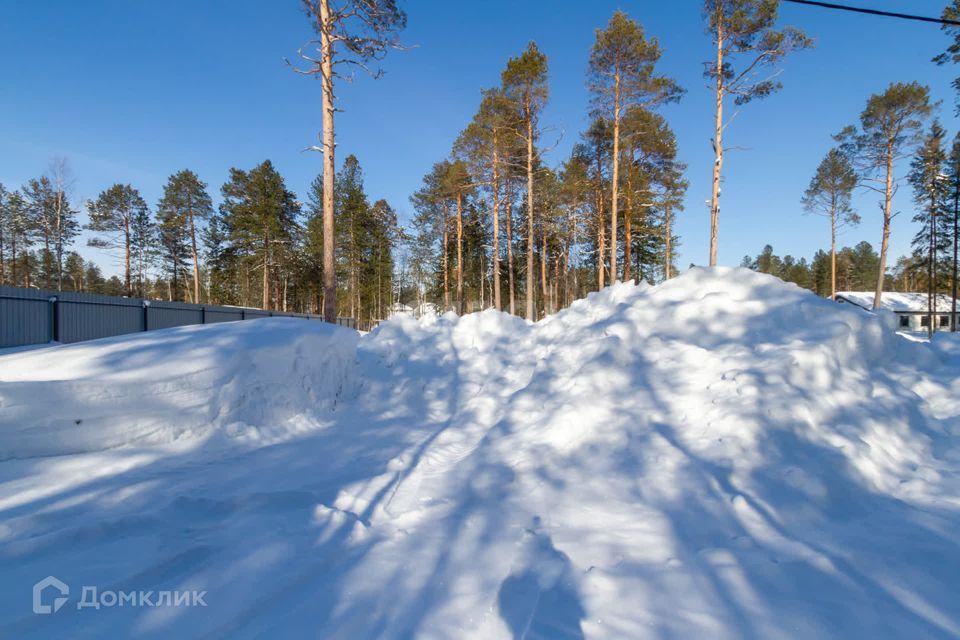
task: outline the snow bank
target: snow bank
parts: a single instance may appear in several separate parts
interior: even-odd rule
[[[218,431],[230,436],[268,438],[316,425],[310,417],[320,409],[332,407],[350,381],[357,339],[355,332],[305,320],[278,318],[244,322],[175,328],[0,356],[0,460],[101,450],[128,444],[156,444],[187,436],[210,435]]]
[[[660,286],[616,284],[537,324],[492,311],[462,317],[395,318],[354,342],[317,324],[236,324],[242,335],[183,333],[183,345],[159,340],[151,351],[122,340],[93,344],[62,363],[54,356],[85,345],[0,358],[2,412],[16,411],[60,439],[66,432],[48,416],[73,415],[40,403],[59,394],[103,417],[100,428],[118,442],[132,440],[119,425],[155,419],[142,429],[172,436],[170,423],[226,426],[239,421],[258,431],[300,422],[325,426],[242,452],[201,446],[186,450],[142,447],[0,464],[0,634],[16,637],[176,636],[374,638],[951,638],[960,636],[960,551],[955,534],[960,525],[960,362],[945,345],[916,343],[897,335],[887,318],[822,299],[774,278],[739,269],[697,269]],[[204,589],[208,608],[164,610],[113,609],[42,617],[29,614],[29,586],[49,573],[71,584],[120,589]],[[122,390],[115,402],[97,398],[85,385]],[[335,414],[315,409],[339,397]],[[26,449],[27,435],[14,430],[18,449]],[[166,376],[145,396],[142,384]]]

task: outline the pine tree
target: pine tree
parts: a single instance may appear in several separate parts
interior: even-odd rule
[[[123,255],[124,278],[123,283],[124,295],[133,296],[131,275],[134,256],[134,233],[137,227],[141,227],[148,210],[147,205],[137,190],[130,185],[115,184],[100,194],[96,200],[87,203],[89,220],[88,229],[102,235],[89,239],[88,246],[109,250],[121,250]]]
[[[655,74],[655,66],[662,54],[656,38],[647,39],[641,26],[622,11],[615,11],[605,30],[598,29],[590,57],[588,86],[593,96],[593,105],[597,113],[609,117],[612,124],[611,217],[610,258],[612,279],[617,278],[617,256],[618,248],[617,233],[619,201],[621,147],[621,120],[624,110],[634,106],[649,108],[663,102],[679,99],[682,91],[672,79]],[[625,258],[624,280],[629,278],[629,252]]]
[[[159,256],[157,232],[157,228],[150,216],[148,207],[134,209],[130,228],[131,232],[130,245],[133,272],[132,277],[136,285],[134,295],[141,297],[148,297],[149,281],[148,272]]]
[[[343,167],[336,177],[336,243],[339,248],[337,255],[338,279],[343,285],[347,298],[347,304],[342,308],[343,314],[358,319],[366,311],[361,293],[361,274],[370,218],[370,205],[364,190],[363,173],[356,156],[350,155],[345,159]]]
[[[608,177],[604,169],[610,164],[606,161],[612,152],[610,123],[602,118],[596,118],[582,137],[586,153],[591,159],[591,178],[593,185],[593,213],[591,225],[595,245],[591,255],[595,265],[598,289],[602,289],[605,285],[607,270],[605,262],[607,256],[606,247],[606,235],[605,196],[608,186]]]
[[[627,162],[624,222],[624,279],[630,279],[632,270],[638,270],[637,278],[654,280],[654,271],[659,272],[662,264],[665,278],[669,277],[674,246],[673,219],[675,211],[681,209],[687,183],[682,177],[686,166],[676,160],[677,148],[676,137],[663,117],[643,107],[633,106],[626,111],[623,121]],[[646,266],[645,273],[639,273],[641,264]]]
[[[54,238],[54,191],[51,181],[45,176],[35,179],[30,179],[22,189],[27,204],[30,220],[30,225],[39,235],[42,241],[38,263],[41,271],[36,275],[46,289],[54,289],[54,280],[56,276],[56,268],[52,249]]]
[[[439,243],[439,269],[441,275],[437,282],[438,288],[442,282],[443,306],[444,311],[451,309],[449,279],[450,249],[449,251],[450,205],[447,177],[450,169],[450,162],[445,160],[434,165],[431,171],[423,179],[423,187],[411,197],[411,202],[418,213],[418,226],[421,245]]]
[[[6,204],[7,220],[7,228],[10,246],[10,261],[11,283],[15,286],[20,286],[21,280],[26,287],[31,286],[31,273],[29,255],[31,247],[36,243],[36,227],[32,224],[28,204],[19,190],[8,193]],[[22,273],[22,278],[17,276]]]
[[[400,238],[397,214],[387,201],[382,199],[375,202],[370,210],[371,224],[368,228],[369,236],[369,249],[364,276],[368,286],[368,301],[367,308],[371,310],[370,321],[383,319],[387,317],[392,301],[394,262],[394,249],[399,242]]]
[[[811,265],[812,290],[819,296],[826,297],[835,298],[836,279],[836,258],[835,253],[833,256],[822,250],[818,250],[814,255]]]
[[[562,302],[564,307],[581,295],[580,272],[583,266],[581,260],[582,246],[587,241],[589,234],[590,205],[592,196],[592,182],[590,176],[591,161],[583,144],[574,147],[569,158],[564,162],[559,173],[559,193],[560,205],[564,213],[565,228],[562,235],[564,244],[563,254],[565,264],[564,271],[567,281],[564,288],[566,294]]]
[[[501,201],[501,185],[505,176],[510,170],[507,165],[513,156],[509,132],[516,129],[515,120],[516,114],[511,112],[510,102],[499,88],[484,91],[478,112],[468,126],[460,135],[454,145],[455,155],[469,163],[470,171],[479,186],[483,186],[490,195],[491,208],[492,267],[494,308],[502,310],[500,272],[501,266],[500,229]]]
[[[64,273],[67,289],[73,291],[82,292],[86,291],[85,281],[86,267],[84,260],[79,254],[74,251],[68,251],[64,260]]]
[[[175,263],[182,263],[179,256],[174,260],[173,255],[186,246],[193,264],[193,289],[192,302],[201,303],[201,284],[198,242],[199,222],[208,219],[213,213],[212,201],[207,191],[207,186],[196,174],[189,170],[182,170],[169,177],[164,187],[164,193],[157,207],[157,215],[168,256]]]
[[[951,276],[951,331],[958,332],[957,306],[958,288],[958,275],[960,275],[960,265],[957,260],[960,256],[960,134],[957,134],[954,139],[947,162],[948,182],[950,192],[946,212],[946,217],[948,221],[949,240],[952,245]]]
[[[201,233],[205,263],[208,273],[208,299],[212,302],[220,304],[237,304],[242,300],[239,292],[238,265],[238,258],[237,251],[230,244],[227,236],[228,232],[222,215],[214,212],[210,217],[206,226]]]
[[[911,153],[920,142],[923,124],[932,111],[928,88],[915,82],[891,84],[884,93],[872,95],[860,117],[860,130],[850,125],[835,137],[842,143],[842,150],[857,161],[859,171],[875,184],[882,181],[883,187],[871,186],[872,189],[883,194],[883,230],[875,291],[874,308],[879,308],[885,281],[891,222],[893,217],[892,202],[897,180],[894,175],[894,168],[897,160]]]
[[[298,229],[297,219],[300,212],[300,206],[294,194],[286,188],[285,182],[270,161],[266,160],[248,172],[233,167],[230,171],[230,178],[222,187],[223,202],[220,207],[227,236],[238,252],[259,262],[262,275],[262,309],[273,309],[273,300],[271,287],[272,271],[276,266],[275,255],[283,245],[288,244]]]
[[[836,298],[836,248],[838,230],[844,226],[860,224],[860,217],[853,209],[851,204],[852,194],[859,182],[859,178],[848,157],[838,149],[834,148],[829,151],[818,167],[816,172],[803,196],[802,202],[806,211],[829,217],[831,233],[831,300]]]
[[[943,263],[939,257],[949,249],[947,242],[949,232],[945,225],[947,220],[944,214],[949,196],[950,187],[945,172],[947,157],[944,147],[945,129],[935,120],[911,164],[911,170],[908,178],[914,193],[914,203],[919,207],[913,220],[921,225],[913,240],[914,254],[923,258],[927,266],[928,322],[928,332],[931,338],[935,329],[936,300],[939,292],[937,285],[940,268]]]
[[[56,158],[50,163],[49,173],[53,188],[51,227],[50,233],[52,241],[56,269],[57,289],[62,289],[64,265],[64,255],[66,248],[80,232],[80,225],[77,219],[77,211],[70,205],[70,193],[72,185],[72,179],[69,164],[65,158]]]
[[[456,305],[457,313],[462,315],[465,311],[464,290],[464,258],[463,254],[464,242],[464,207],[470,203],[466,202],[471,196],[475,187],[465,162],[460,159],[447,164],[443,190],[447,196],[453,200],[452,205],[455,211],[456,249]]]
[[[324,246],[323,233],[323,175],[318,175],[311,183],[308,193],[307,202],[307,219],[305,227],[304,248],[304,257],[305,261],[303,275],[306,281],[301,283],[312,296],[311,307],[316,312],[322,311],[322,284],[323,250]]]
[[[660,205],[662,209],[663,218],[664,268],[663,276],[665,280],[672,278],[676,269],[674,265],[675,253],[679,240],[674,231],[674,225],[676,213],[684,209],[684,199],[689,183],[682,177],[687,165],[678,162],[674,159],[663,170],[660,180],[661,190]]]
[[[164,207],[162,200],[157,211],[157,237],[159,242],[161,258],[167,267],[169,277],[168,282],[168,300],[181,300],[180,289],[185,284],[186,272],[186,265],[191,256],[189,243],[188,224],[182,212],[174,208]]]
[[[514,132],[526,144],[527,222],[526,291],[526,319],[535,320],[535,308],[534,303],[536,290],[534,272],[534,256],[532,250],[535,243],[534,173],[536,140],[539,133],[538,124],[541,113],[547,102],[549,93],[547,81],[547,57],[537,49],[536,43],[530,42],[526,50],[519,56],[509,60],[501,78],[505,95],[516,105],[519,117],[520,125]]]
[[[790,27],[779,31],[774,29],[779,7],[779,0],[706,0],[704,12],[716,51],[715,59],[707,63],[705,76],[715,84],[715,115],[713,147],[715,157],[713,169],[710,232],[710,266],[717,265],[718,235],[722,171],[724,159],[723,135],[729,122],[724,115],[724,100],[733,95],[735,105],[741,106],[753,100],[767,97],[781,88],[776,67],[789,52],[810,48],[813,42],[799,30]],[[743,63],[739,69],[734,69],[734,61],[740,59]],[[767,75],[759,75],[762,69],[770,69]]]
[[[327,322],[336,322],[335,234],[334,212],[335,208],[335,134],[334,127],[335,99],[334,86],[339,75],[336,70],[340,64],[358,65],[366,70],[368,63],[380,61],[389,49],[398,47],[397,34],[406,26],[406,16],[394,0],[345,0],[339,3],[328,0],[303,0],[303,5],[319,38],[310,43],[317,49],[316,59],[300,53],[310,66],[300,72],[318,77],[321,81],[322,115],[323,126],[321,146],[315,148],[323,153],[323,224],[324,238],[323,285],[324,317]]]

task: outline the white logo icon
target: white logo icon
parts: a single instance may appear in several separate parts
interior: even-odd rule
[[[50,614],[58,611],[67,601],[69,593],[69,586],[54,576],[48,576],[34,585],[33,590],[33,612],[36,614]],[[52,605],[48,604],[42,604],[43,596],[43,592],[51,587],[58,591],[61,597],[55,597]]]

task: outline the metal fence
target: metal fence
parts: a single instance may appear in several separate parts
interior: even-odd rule
[[[270,317],[293,317],[317,320],[323,320],[320,315],[261,310],[252,308],[194,304],[71,292],[60,292],[0,285],[0,348],[21,346],[50,342],[71,343],[144,331],[196,324],[205,324]],[[338,318],[337,324],[355,328],[354,318]]]

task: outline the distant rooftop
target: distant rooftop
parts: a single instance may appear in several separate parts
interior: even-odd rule
[[[883,292],[881,299],[881,308],[896,312],[928,312],[928,297],[926,293],[916,292]],[[837,299],[868,309],[873,309],[874,292],[837,292]],[[949,313],[952,309],[952,298],[944,294],[938,294],[936,302],[936,313]]]

